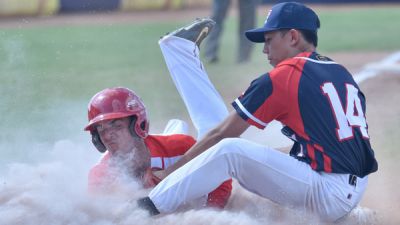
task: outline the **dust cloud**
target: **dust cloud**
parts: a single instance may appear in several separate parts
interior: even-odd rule
[[[194,225],[209,224],[321,224],[316,219],[306,217],[300,212],[280,207],[269,201],[261,198],[244,190],[235,182],[234,190],[229,203],[224,211],[209,209],[186,210],[177,213],[150,218],[145,211],[138,208],[136,204],[137,199],[146,195],[149,190],[142,190],[136,181],[132,180],[129,185],[105,196],[97,196],[89,195],[87,191],[87,175],[90,168],[99,158],[99,154],[69,140],[62,140],[55,143],[48,152],[45,156],[41,155],[37,163],[12,163],[7,165],[0,177],[0,225],[7,225],[12,224],[16,225],[59,224],[90,224],[94,225],[129,224],[158,224],[162,225],[177,224],[189,224]],[[373,224],[370,219],[366,219],[370,214],[367,209],[358,208],[356,216],[346,220],[345,224]]]

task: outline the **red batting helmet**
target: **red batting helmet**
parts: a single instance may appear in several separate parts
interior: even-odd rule
[[[139,137],[144,138],[148,135],[149,124],[147,118],[146,110],[144,105],[140,98],[131,90],[127,88],[119,87],[114,88],[108,88],[101,91],[94,95],[89,103],[88,108],[88,118],[89,122],[85,129],[85,130],[93,132],[95,131],[95,125],[102,121],[113,119],[123,118],[131,116],[136,116],[136,120],[134,126],[134,131]]]

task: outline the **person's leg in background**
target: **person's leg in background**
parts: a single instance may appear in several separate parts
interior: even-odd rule
[[[238,0],[239,14],[239,30],[238,28],[239,36],[239,45],[237,61],[239,63],[243,63],[249,61],[251,56],[252,51],[254,47],[254,43],[250,42],[245,36],[245,31],[252,29],[256,26],[257,12],[257,7],[260,0]]]
[[[224,27],[224,23],[231,1],[229,0],[213,0],[212,11],[211,19],[213,19],[216,23],[216,24],[213,29],[210,33],[206,41],[204,51],[205,49],[204,54],[206,62],[212,63],[216,63],[218,60],[218,50],[219,52],[221,38]]]

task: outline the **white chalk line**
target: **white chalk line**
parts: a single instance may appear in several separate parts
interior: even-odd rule
[[[383,59],[382,61],[377,62],[368,64],[359,72],[354,75],[354,80],[359,84],[364,81],[370,78],[383,74],[383,72],[395,72],[400,74],[400,52],[396,52]]]

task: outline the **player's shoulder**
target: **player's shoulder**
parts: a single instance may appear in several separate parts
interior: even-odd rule
[[[145,143],[148,148],[153,156],[172,156],[184,154],[189,148],[195,144],[195,139],[189,135],[181,134],[173,134],[171,135],[148,135],[145,140]]]
[[[93,166],[89,171],[89,176],[99,176],[103,175],[106,171],[108,166],[108,162],[110,158],[110,152],[109,154],[108,152],[103,155],[102,156],[98,163]]]
[[[296,66],[304,64],[308,62],[309,63],[311,63],[311,65],[316,64],[339,64],[327,56],[325,56],[320,54],[316,52],[304,52],[299,54],[294,57],[288,59],[283,62],[281,66]]]
[[[302,52],[295,56],[284,60],[280,63],[272,70],[271,69],[270,74],[273,78],[276,76],[286,75],[287,76],[294,73],[300,73],[304,70],[304,65],[307,64],[310,66],[314,66],[324,64],[328,65],[329,64],[339,64],[334,61],[328,57],[318,54],[320,53],[314,52]]]
[[[253,85],[263,85],[267,84],[271,82],[270,75],[270,73],[265,73],[259,76],[250,83]]]
[[[295,56],[282,61],[282,62],[278,64],[276,68],[283,67],[297,66],[297,65],[306,63],[307,61],[310,62],[325,64],[327,63],[330,64],[337,64],[335,61],[328,57],[320,54],[316,52],[302,52]]]
[[[282,76],[287,77],[288,77],[293,73],[296,71],[301,71],[305,61],[303,60],[305,59],[289,58],[284,60],[274,67],[269,73],[269,75],[273,80],[277,78],[282,78]]]

